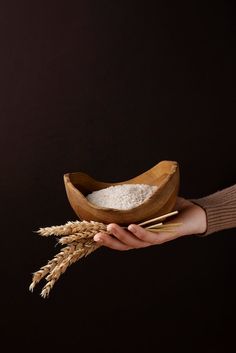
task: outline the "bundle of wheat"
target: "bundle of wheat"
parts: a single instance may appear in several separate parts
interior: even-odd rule
[[[94,221],[85,221],[70,221],[63,225],[41,228],[35,232],[45,237],[53,235],[59,238],[58,243],[62,245],[66,245],[59,253],[44,266],[39,269],[38,271],[33,273],[32,283],[31,283],[29,288],[32,292],[34,288],[44,277],[47,282],[41,292],[41,296],[44,298],[48,297],[51,290],[55,283],[68,267],[83,257],[85,257],[97,249],[101,246],[93,240],[94,235],[101,231],[110,234],[107,229],[107,225],[103,223]],[[178,211],[175,211],[150,220],[138,224],[149,231],[158,232],[163,231],[170,232],[174,231],[174,228],[180,224],[178,223],[173,223],[169,224],[159,223],[150,224],[154,222],[163,220],[178,213]]]

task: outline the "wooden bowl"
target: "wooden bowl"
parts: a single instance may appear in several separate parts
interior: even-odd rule
[[[179,169],[177,161],[161,161],[153,167],[137,176],[121,182],[104,182],[96,180],[84,172],[64,173],[64,180],[67,196],[71,206],[80,220],[92,220],[105,223],[116,223],[125,226],[131,223],[136,223],[160,216],[173,210],[179,190]],[[157,185],[158,188],[154,194],[142,204],[134,208],[127,210],[119,210],[111,208],[107,208],[94,205],[87,200],[86,196],[93,191],[98,190],[114,185],[121,185],[123,184],[142,184]]]

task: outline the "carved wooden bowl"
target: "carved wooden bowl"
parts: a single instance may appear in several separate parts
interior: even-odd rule
[[[67,173],[63,176],[68,199],[72,208],[80,220],[95,221],[102,222],[106,224],[111,223],[116,223],[125,226],[129,225],[131,223],[138,223],[167,213],[172,211],[175,204],[179,189],[179,183],[180,179],[178,162],[174,161],[164,161],[166,160],[160,162],[148,170],[130,179],[119,182],[105,182],[97,180],[83,172],[79,172]],[[112,208],[107,208],[95,205],[89,202],[86,197],[91,192],[116,185],[121,185],[124,184],[146,184],[158,186],[158,189],[153,193],[151,197],[138,206],[128,210],[119,210]]]

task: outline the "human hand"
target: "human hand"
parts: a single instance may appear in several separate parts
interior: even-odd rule
[[[205,232],[207,228],[207,218],[204,209],[188,200],[178,197],[174,209],[180,211],[177,215],[169,221],[164,224],[176,223],[177,222],[182,224],[174,229],[173,227],[171,232],[166,231],[152,232],[136,224],[131,224],[128,226],[128,230],[123,229],[122,227],[115,223],[110,223],[107,227],[109,234],[102,232],[97,233],[93,238],[97,243],[116,250],[127,250],[147,247],[153,245],[161,244],[165,242],[173,240],[179,237],[195,234],[200,234]]]

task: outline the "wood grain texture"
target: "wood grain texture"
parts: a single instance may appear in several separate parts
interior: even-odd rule
[[[164,161],[166,160],[160,162],[145,172],[130,179],[120,182],[106,182],[95,180],[94,178],[83,172],[66,173],[63,177],[67,196],[70,204],[77,216],[82,220],[92,220],[105,223],[117,223],[121,225],[126,225],[143,221],[153,218],[172,211],[175,204],[179,189],[180,176],[178,163],[175,161]],[[99,190],[114,185],[121,185],[124,184],[142,184],[157,185],[158,189],[150,198],[140,205],[130,210],[118,210],[111,208],[106,208],[94,205],[86,199],[86,195],[96,190]]]

